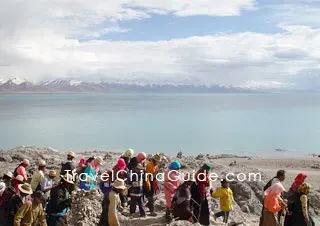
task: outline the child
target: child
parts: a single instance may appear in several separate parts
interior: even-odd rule
[[[226,223],[228,223],[229,212],[233,210],[233,201],[234,201],[233,197],[233,193],[231,189],[229,187],[229,183],[228,181],[224,179],[221,183],[221,187],[219,188],[214,192],[212,191],[214,190],[210,190],[211,196],[214,198],[220,198],[220,207],[221,211],[217,213],[214,214],[214,218],[215,220],[220,217],[223,216],[224,218],[223,222]]]
[[[138,164],[134,171],[130,174],[128,183],[130,187],[129,190],[129,194],[131,198],[130,205],[130,214],[134,214],[136,210],[136,206],[138,205],[141,218],[146,216],[145,211],[143,207],[142,201],[143,189],[144,172],[144,168],[142,164]]]

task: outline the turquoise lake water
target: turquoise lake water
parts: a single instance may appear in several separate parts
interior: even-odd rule
[[[151,152],[163,152],[174,154],[181,149],[187,154],[208,153],[227,153],[270,156],[284,154],[294,156],[311,154],[320,152],[320,94],[314,94],[33,94],[23,95],[0,95],[0,149],[5,149],[23,145],[48,146],[60,149],[86,150],[95,148],[112,149],[121,149],[132,148],[138,151]],[[287,153],[274,151],[276,148],[287,149]]]

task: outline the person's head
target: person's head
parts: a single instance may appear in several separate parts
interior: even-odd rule
[[[70,190],[72,188],[73,184],[74,184],[72,175],[70,174],[67,174],[59,176],[61,177],[61,185],[67,189]]]
[[[277,173],[276,177],[281,181],[281,182],[285,180],[285,170],[279,170]]]
[[[204,171],[209,172],[212,168],[213,167],[209,164],[206,163],[200,168]]]
[[[269,187],[264,193],[265,196],[267,196],[271,195],[275,197],[280,197],[280,196],[285,190],[282,184],[278,182],[279,183],[276,183]]]
[[[42,203],[44,198],[42,193],[41,191],[37,191],[35,192],[31,195],[33,199],[33,202],[38,205]]]
[[[130,158],[134,155],[134,151],[132,149],[128,149],[123,155],[125,157]]]
[[[93,159],[95,165],[97,166],[101,166],[103,161],[103,159],[99,156],[97,157],[95,157],[94,160]]]
[[[27,167],[31,164],[30,163],[28,159],[24,159],[21,163],[22,166],[26,168]]]
[[[75,153],[71,151],[70,151],[67,156],[67,160],[71,161],[72,160],[75,158]]]
[[[161,156],[159,154],[155,154],[152,158],[153,163],[156,165],[158,165],[159,164],[161,160]]]
[[[18,175],[15,177],[15,181],[16,180],[18,184],[23,184],[24,182],[24,177],[22,175]]]
[[[3,178],[4,181],[10,181],[13,177],[13,176],[12,172],[8,171],[9,172],[4,173]]]
[[[38,164],[39,171],[40,170],[44,170],[46,167],[46,162],[44,160],[40,160]]]
[[[303,183],[303,184],[299,186],[298,191],[300,193],[305,194],[303,195],[308,195],[310,193],[311,185],[310,185],[307,183]]]
[[[50,170],[49,174],[49,178],[53,180],[54,179],[56,178],[56,171],[54,170]]]
[[[171,162],[168,167],[169,170],[179,170],[181,168],[181,164],[178,160],[174,160],[176,161]]]
[[[145,169],[142,164],[138,164],[135,169],[136,171],[136,173],[142,174],[143,173]]]
[[[142,152],[140,154],[139,152],[136,158],[137,162],[138,163],[142,163],[146,161],[146,156],[147,158],[146,153]]]
[[[304,183],[306,178],[307,178],[307,175],[303,173],[299,173],[295,178],[293,183],[291,187],[296,188],[297,188]]]
[[[124,170],[126,167],[126,163],[124,159],[123,158],[119,158],[117,161],[117,164],[116,165],[119,170]]]
[[[122,193],[126,190],[126,188],[124,180],[123,180],[119,178],[117,179],[116,179],[112,185],[113,188],[116,192],[121,194]]]
[[[221,186],[224,188],[229,188],[230,184],[229,183],[226,179],[223,179],[221,182]]]
[[[20,195],[24,197],[32,194],[33,192],[30,184],[26,183],[22,183],[24,184],[19,184],[18,187]]]

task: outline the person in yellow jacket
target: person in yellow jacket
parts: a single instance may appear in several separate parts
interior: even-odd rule
[[[229,182],[228,181],[224,179],[221,183],[221,187],[217,188],[217,190],[216,191],[210,190],[211,196],[214,198],[219,198],[220,200],[220,212],[214,214],[214,218],[215,220],[218,218],[223,216],[224,217],[223,221],[224,223],[228,223],[229,214],[233,209],[233,201],[234,203],[233,193],[229,186]]]
[[[32,194],[32,201],[26,201],[19,209],[15,216],[13,226],[34,226],[38,225],[43,226],[47,226],[45,214],[42,205],[43,196],[41,191],[38,191]]]

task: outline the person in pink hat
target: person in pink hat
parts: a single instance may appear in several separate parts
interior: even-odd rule
[[[28,177],[26,169],[30,164],[29,160],[25,159],[24,159],[14,171],[14,172],[13,176],[15,177],[19,175],[23,176],[25,182],[26,181],[28,180]]]

